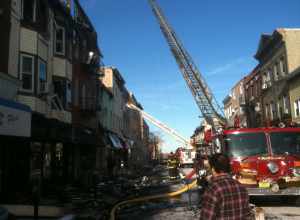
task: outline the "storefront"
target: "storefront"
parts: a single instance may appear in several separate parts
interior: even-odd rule
[[[128,167],[128,147],[127,143],[124,138],[114,133],[110,132],[107,133],[107,134],[111,144],[111,147],[108,155],[107,162],[108,173],[112,176],[116,176],[123,172],[124,169]]]
[[[31,130],[31,110],[28,106],[6,99],[0,98],[0,199],[3,200],[7,198],[13,199],[19,193],[25,192],[28,187],[25,183],[28,182],[29,174],[28,170],[30,165],[29,159]]]
[[[42,184],[43,194],[53,191],[57,186],[63,186],[64,184],[72,181],[74,176],[73,167],[74,167],[73,154],[74,149],[73,146],[73,130],[72,125],[55,119],[48,118],[41,114],[34,112],[32,115],[32,127],[31,131],[30,154],[30,181],[36,180]]]

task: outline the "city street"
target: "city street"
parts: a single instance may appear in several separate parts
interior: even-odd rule
[[[214,217],[218,219],[245,218],[248,214],[248,192],[253,213],[264,215],[264,219],[291,220],[300,219],[300,2],[276,0],[226,1],[141,0],[137,1],[103,0],[0,0],[0,220],[20,219],[103,220],[157,220],[184,220]],[[256,220],[263,220],[256,215]]]

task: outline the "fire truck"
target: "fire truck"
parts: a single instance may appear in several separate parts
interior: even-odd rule
[[[250,195],[300,195],[300,128],[284,128],[270,127],[268,128],[238,128],[225,130],[220,132],[211,138],[210,147],[220,149],[213,142],[217,139],[221,147],[221,151],[230,157],[233,177],[246,186]],[[199,168],[200,178],[206,175],[206,170],[204,163],[200,163],[202,167]],[[205,161],[205,156],[201,158]]]
[[[196,152],[195,148],[179,147],[176,151],[176,156],[178,157],[180,165],[180,167],[185,168],[193,167],[195,158],[196,158]]]

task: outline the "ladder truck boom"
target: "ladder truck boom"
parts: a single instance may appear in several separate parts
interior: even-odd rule
[[[219,124],[225,124],[225,119],[224,114],[221,108],[217,102],[213,94],[209,88],[205,80],[196,66],[188,52],[187,52],[171,27],[168,23],[166,19],[158,5],[155,0],[149,0],[152,10],[158,21],[160,25],[161,30],[166,40],[175,59],[184,78],[204,118],[208,124],[212,125],[214,131]]]
[[[140,112],[143,117],[144,118],[149,121],[156,126],[164,131],[169,134],[177,140],[184,144],[186,148],[192,149],[193,148],[188,140],[178,133],[178,132],[156,119],[154,117],[142,110],[136,106],[132,104],[131,104],[126,105],[130,108],[134,109]]]

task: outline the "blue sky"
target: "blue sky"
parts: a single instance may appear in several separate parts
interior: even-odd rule
[[[187,138],[191,136],[194,130],[200,123],[200,112],[183,78],[160,30],[157,22],[151,10],[147,0],[82,0],[80,1],[98,32],[99,44],[104,56],[104,64],[117,67],[122,74],[126,82],[126,87],[133,92],[146,111],[155,117],[176,130]],[[300,0],[253,0],[249,1],[233,0],[157,0],[168,20],[208,83],[220,104],[235,83],[253,69],[257,63],[253,57],[256,51],[261,33],[271,33],[277,28],[281,27],[294,28],[300,28]],[[165,143],[162,151],[174,150],[179,144],[167,135],[161,133]],[[159,131],[155,127],[151,126],[152,131]]]

